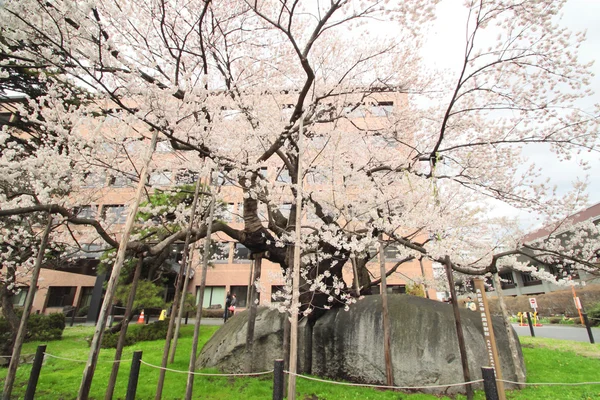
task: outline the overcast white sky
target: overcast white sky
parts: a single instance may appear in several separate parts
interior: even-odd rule
[[[465,15],[461,0],[442,0],[439,6],[437,14],[438,18],[429,35],[429,40],[426,44],[422,53],[428,65],[446,69],[460,65],[460,58],[464,51],[464,27]],[[571,183],[578,177],[582,178],[589,174],[589,185],[588,189],[590,205],[600,202],[600,180],[595,177],[600,168],[600,154],[585,153],[585,160],[591,163],[592,168],[584,172],[578,167],[577,159],[567,162],[558,162],[552,154],[541,150],[529,153],[530,158],[539,165],[543,167],[546,173],[552,175],[552,181],[557,184],[559,193],[564,193],[569,190]],[[585,62],[597,60],[600,49],[600,0],[568,0],[563,12],[562,24],[570,29],[578,31],[587,30],[587,40],[580,48],[580,61]],[[600,61],[596,61],[593,69],[595,73],[592,88],[595,93],[584,105],[591,111],[593,103],[600,103]],[[534,216],[520,215],[523,220],[523,228],[536,225]],[[515,215],[514,211],[507,208],[498,211],[507,215]]]

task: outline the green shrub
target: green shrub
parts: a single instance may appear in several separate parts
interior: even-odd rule
[[[588,318],[591,326],[600,326],[600,303],[596,303],[595,305],[588,310],[587,315],[588,313]]]
[[[55,313],[47,315],[37,314],[32,314],[29,319],[27,327],[26,340],[29,341],[44,341],[59,340],[62,338],[62,334],[65,328],[65,315],[62,313]]]
[[[86,317],[89,311],[89,306],[84,306],[79,309],[76,314],[77,317]]]
[[[143,324],[139,325],[129,325],[125,341],[125,346],[133,345],[138,342],[164,339],[166,336],[168,328],[168,319],[151,323],[147,325]],[[114,333],[104,333],[101,348],[116,348],[119,336],[119,332]]]

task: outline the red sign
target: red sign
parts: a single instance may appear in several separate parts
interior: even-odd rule
[[[530,305],[533,309],[537,309],[537,303],[536,298],[529,298],[529,301]]]

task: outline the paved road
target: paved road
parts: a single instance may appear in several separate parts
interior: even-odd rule
[[[534,327],[534,333],[536,337],[550,338],[585,342],[589,342],[587,331],[584,327],[575,326],[553,325],[545,325],[540,327]],[[519,326],[517,323],[512,325],[519,336],[531,336],[529,326]],[[600,328],[592,328],[593,337],[596,343],[600,343]]]

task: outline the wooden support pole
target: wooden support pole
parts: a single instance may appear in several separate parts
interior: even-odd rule
[[[37,288],[37,284],[42,263],[52,225],[52,215],[48,214],[47,223],[42,235],[38,252],[32,273],[29,289],[26,297],[22,316],[15,340],[7,374],[5,379],[5,383],[2,396],[2,400],[10,400],[15,378],[19,363],[20,355],[26,332],[28,322],[32,307],[33,301]]]
[[[141,198],[147,179],[149,166],[156,144],[158,136],[158,131],[154,130],[152,137],[150,147],[145,157],[144,165],[141,171],[136,193],[128,215],[117,253],[115,262],[108,282],[106,287],[106,291],[98,320],[91,343],[88,360],[84,369],[81,383],[77,397],[78,400],[87,400],[89,395],[97,361],[109,311],[112,305],[122,267],[124,263],[126,253],[129,240]]]
[[[198,348],[198,343],[199,331],[202,317],[202,313],[204,294],[210,249],[211,238],[215,207],[216,200],[215,195],[213,190],[211,190],[211,200],[209,208],[209,215],[207,223],[207,230],[204,244],[202,268],[200,287],[198,293],[199,298],[197,306],[192,347],[188,369],[188,376],[186,386],[186,391],[185,400],[192,400],[195,365]],[[211,188],[212,170],[207,183],[208,188]],[[216,171],[219,172],[219,167],[217,163]]]
[[[24,400],[34,400],[37,384],[43,363],[45,352],[47,346],[44,344],[38,346],[36,352],[29,378]]]
[[[380,294],[382,301],[382,319],[384,339],[384,354],[385,360],[386,382],[388,386],[394,386],[393,367],[391,353],[391,333],[389,317],[387,290],[387,277],[385,265],[385,246],[382,233],[379,236],[379,255],[381,284],[381,290]]]
[[[451,262],[449,256],[445,256],[445,267],[451,296],[452,304],[455,320],[457,334],[463,372],[465,382],[470,382],[471,380],[468,362],[466,347],[458,305],[452,272]],[[473,398],[473,389],[471,384],[465,384],[467,399],[472,400]]]
[[[143,258],[141,255],[138,260],[131,285],[130,291],[127,302],[124,317],[119,335],[118,341],[113,364],[105,396],[105,400],[111,400],[113,396],[119,369],[122,351],[126,341],[126,336],[131,316],[138,284],[141,273],[143,262]]]

